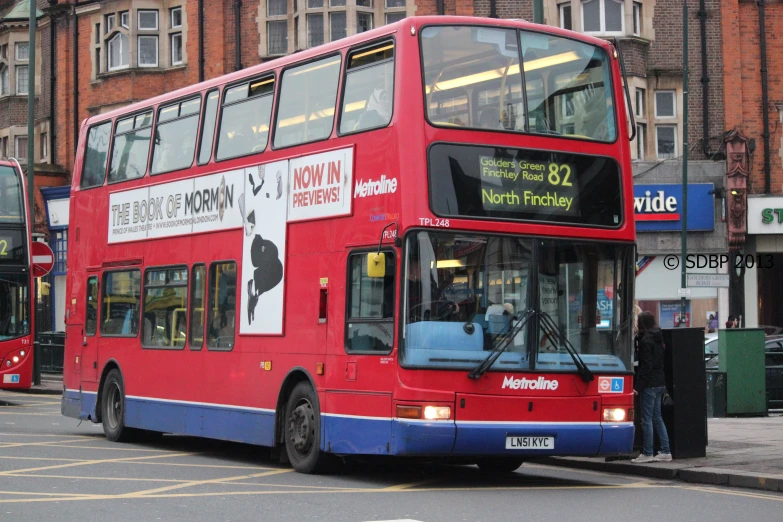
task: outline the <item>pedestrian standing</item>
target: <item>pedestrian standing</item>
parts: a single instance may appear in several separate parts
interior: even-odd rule
[[[638,327],[639,365],[636,372],[635,387],[634,393],[641,395],[641,420],[643,439],[643,449],[641,454],[631,462],[640,463],[663,461],[667,462],[672,460],[667,431],[661,416],[661,405],[662,395],[666,390],[664,372],[664,345],[661,330],[656,323],[653,315],[649,312],[642,312],[638,318]],[[657,456],[653,456],[654,431],[660,442],[660,450]]]

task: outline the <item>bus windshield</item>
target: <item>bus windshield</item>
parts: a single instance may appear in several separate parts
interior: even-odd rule
[[[21,184],[19,177],[13,168],[5,166],[0,166],[0,224],[6,223],[23,224],[23,210]]]
[[[633,246],[592,242],[580,242],[522,237],[418,231],[409,235],[406,244],[405,284],[403,291],[404,326],[401,362],[406,366],[458,369],[472,369],[482,362],[499,343],[507,345],[490,370],[513,371],[536,369],[540,371],[576,371],[577,367],[566,346],[568,341],[591,371],[624,372],[630,368],[632,341],[632,304],[629,292],[633,282]],[[538,276],[531,284],[531,273]],[[533,320],[522,321],[533,313]]]
[[[3,341],[29,334],[28,299],[29,276],[25,273],[16,273],[0,272],[0,341]]]
[[[423,64],[427,113],[430,122],[438,126],[457,127],[566,136],[594,141],[613,142],[617,136],[608,57],[601,48],[564,37],[510,29],[462,26],[430,26],[421,31]],[[524,78],[519,69],[523,63]]]

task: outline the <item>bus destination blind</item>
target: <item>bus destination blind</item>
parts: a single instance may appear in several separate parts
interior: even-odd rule
[[[478,160],[482,208],[489,211],[519,212],[539,214],[555,214],[575,217],[579,216],[579,193],[576,178],[577,173],[574,164],[548,161],[530,160],[520,154],[516,158],[508,157],[479,155]]]

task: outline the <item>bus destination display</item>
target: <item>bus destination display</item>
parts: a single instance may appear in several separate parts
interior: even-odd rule
[[[574,164],[526,159],[521,153],[516,158],[499,156],[478,155],[481,199],[484,210],[544,214],[555,214],[579,217],[578,185],[575,178],[577,174]]]
[[[23,246],[21,232],[11,231],[0,231],[0,264],[24,264],[25,252]]]

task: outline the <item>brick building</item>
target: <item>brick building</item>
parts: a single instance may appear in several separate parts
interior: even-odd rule
[[[723,25],[724,61],[725,74],[723,79],[726,98],[732,102],[725,105],[725,125],[727,129],[737,129],[748,140],[738,152],[747,154],[747,181],[743,181],[744,173],[734,176],[730,167],[729,178],[735,178],[739,188],[730,197],[739,216],[747,216],[746,221],[739,221],[732,231],[736,237],[737,248],[754,257],[758,265],[746,268],[744,275],[743,302],[738,311],[744,312],[746,326],[768,325],[768,333],[778,332],[783,326],[783,299],[779,290],[783,284],[783,163],[783,56],[783,41],[779,32],[783,24],[783,3],[776,1],[747,2],[736,0],[723,0],[721,4],[722,16],[726,21]]]

